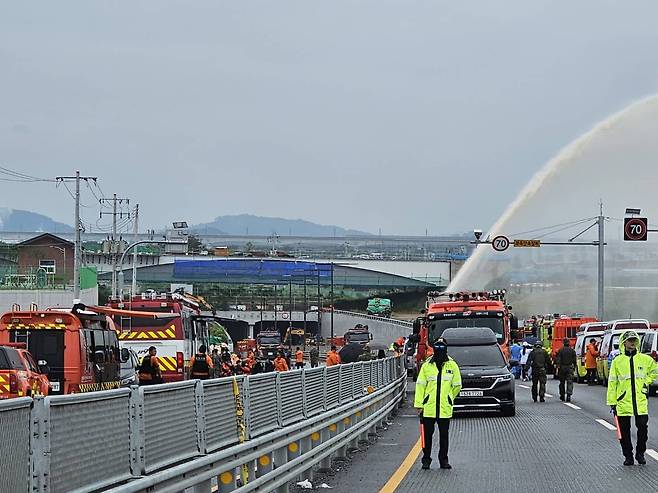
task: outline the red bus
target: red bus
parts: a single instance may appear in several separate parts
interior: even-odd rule
[[[201,316],[201,308],[205,306],[203,300],[189,295],[177,293],[163,293],[147,292],[128,301],[117,301],[109,303],[110,307],[121,310],[132,310],[140,312],[150,312],[160,314],[171,314],[172,317],[152,319],[148,317],[125,314],[113,314],[114,321],[119,331],[119,339],[121,347],[130,348],[138,355],[140,361],[148,352],[150,345],[156,348],[164,383],[185,380],[187,373],[186,366],[201,344],[208,345],[208,330],[207,317]]]

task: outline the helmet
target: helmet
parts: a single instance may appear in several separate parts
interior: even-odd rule
[[[541,341],[537,340],[539,341],[537,341],[534,343],[534,347],[542,347],[542,345]]]
[[[620,335],[619,341],[619,345],[621,346],[628,340],[633,339],[637,339],[639,343],[640,338],[638,334],[633,330],[628,330],[624,332]]]

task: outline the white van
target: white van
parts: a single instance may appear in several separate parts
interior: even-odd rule
[[[641,352],[650,356],[656,361],[658,361],[658,333],[654,328],[646,333],[642,336],[642,340],[640,346],[640,352]],[[658,394],[658,378],[653,383],[653,384],[649,386],[649,394],[656,395]]]

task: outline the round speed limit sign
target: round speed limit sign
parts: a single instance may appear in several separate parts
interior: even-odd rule
[[[499,252],[502,252],[508,249],[510,245],[510,241],[509,240],[506,236],[500,235],[495,237],[492,241],[492,245],[493,249]]]

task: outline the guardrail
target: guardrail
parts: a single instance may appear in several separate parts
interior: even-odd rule
[[[15,399],[0,403],[0,450],[7,459],[3,464],[3,484],[9,491],[42,493],[112,491],[119,493],[148,491],[179,492],[188,487],[209,492],[212,478],[216,478],[220,491],[284,491],[288,482],[305,472],[311,476],[315,466],[330,467],[331,455],[344,456],[348,446],[354,446],[391,413],[404,396],[406,377],[399,357],[336,366],[202,381],[196,380],[144,387],[73,395]]]

